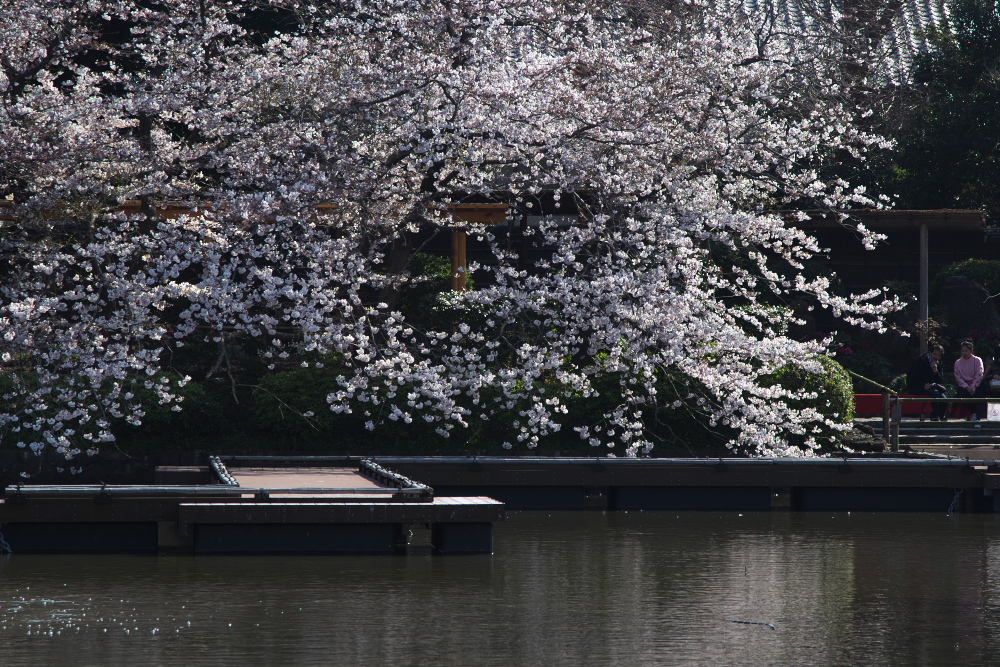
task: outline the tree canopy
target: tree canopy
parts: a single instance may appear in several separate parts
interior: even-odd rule
[[[841,179],[821,179],[819,169],[830,152],[862,153],[878,140],[858,130],[835,19],[779,31],[766,19],[695,4],[545,0],[369,0],[308,4],[272,1],[264,14],[230,1],[15,0],[0,7],[0,194],[14,202],[3,232],[0,322],[4,390],[0,426],[20,447],[55,447],[69,456],[115,438],[114,421],[142,422],[151,401],[178,409],[179,387],[191,378],[170,375],[170,357],[191,344],[214,346],[223,360],[233,339],[253,340],[266,364],[336,367],[337,387],[318,408],[364,415],[371,429],[388,422],[429,421],[443,438],[474,420],[506,419],[513,448],[569,426],[602,452],[647,453],[652,446],[641,415],[651,407],[695,412],[732,432],[731,446],[761,454],[808,454],[837,419],[802,404],[808,393],[774,384],[775,373],[788,365],[816,372],[824,341],[797,342],[787,334],[796,317],[788,301],[803,298],[845,320],[874,328],[898,303],[877,292],[845,298],[829,293],[829,276],[805,277],[801,265],[820,249],[780,208],[833,210],[870,201]],[[410,268],[418,234],[462,229],[489,246],[489,261],[468,267],[486,277],[472,289],[436,296],[441,318],[407,318],[398,295],[418,278]],[[527,267],[502,226],[467,222],[452,213],[457,203],[497,202],[537,217],[522,232],[537,257]],[[617,400],[586,424],[562,422],[568,398],[593,395],[611,381]],[[183,202],[188,212],[172,218],[156,213],[164,202]]]
[[[960,0],[953,5],[950,21],[927,34],[931,50],[917,57],[913,66],[914,107],[897,132],[898,147],[887,156],[891,171],[886,174],[887,186],[899,195],[898,205],[904,208],[924,209],[947,208],[982,208],[994,215],[1000,212],[1000,198],[996,185],[1000,178],[1000,3],[977,0]]]

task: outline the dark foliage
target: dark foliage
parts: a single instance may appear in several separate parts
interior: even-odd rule
[[[975,0],[959,0],[954,6],[950,26],[929,31],[928,38],[934,49],[915,60],[913,75],[917,87],[918,101],[915,113],[897,134],[898,147],[886,174],[887,185],[899,194],[897,207],[915,209],[960,208],[983,209],[992,214],[1000,213],[1000,193],[996,185],[1000,179],[1000,3]]]

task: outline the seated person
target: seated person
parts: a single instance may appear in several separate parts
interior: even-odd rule
[[[984,381],[984,367],[982,359],[973,354],[974,348],[972,341],[964,341],[961,346],[961,358],[955,361],[954,370],[956,382],[958,386],[958,398],[982,398],[986,396],[987,387]],[[969,418],[970,422],[986,418],[986,403],[965,404],[974,412]]]
[[[983,384],[985,387],[986,396],[992,398],[996,398],[1000,397],[1000,361],[994,357],[984,357],[984,375]],[[987,406],[987,414],[989,417],[989,406]]]
[[[1000,396],[1000,361],[993,357],[984,358],[984,375],[983,384],[986,386],[987,396]]]
[[[928,349],[928,353],[915,359],[907,373],[907,393],[915,395],[923,395],[935,398],[946,398],[943,378],[941,374],[940,360],[943,355],[943,347],[938,344],[931,344]],[[946,402],[933,402],[931,421],[945,421],[948,407]]]

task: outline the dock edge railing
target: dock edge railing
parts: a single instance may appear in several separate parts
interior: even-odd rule
[[[209,456],[208,461],[211,470],[220,484],[239,488],[239,484],[229,471],[224,462],[217,456]]]
[[[895,424],[895,429],[892,429],[891,413],[893,412],[893,405],[898,405],[899,395],[890,388],[862,375],[848,369],[845,369],[849,375],[864,381],[880,389],[882,397],[882,438],[889,444],[891,452],[898,452],[898,420]],[[901,407],[899,410],[899,417],[901,420]]]
[[[237,468],[243,465],[285,466],[306,463],[316,466],[320,460],[329,465],[356,467],[361,475],[387,488],[374,493],[391,492],[397,500],[408,501],[433,502],[434,498],[433,488],[385,468],[369,458],[360,458],[338,456],[332,457],[288,456],[254,456],[209,456],[210,468],[222,486],[240,487],[238,483],[227,467],[227,463]]]
[[[894,453],[899,451],[899,427],[902,417],[902,403],[906,402],[921,403],[1000,403],[1000,397],[944,398],[935,398],[928,396],[900,396],[899,393],[886,386],[850,370],[845,369],[849,375],[864,381],[880,389],[882,396],[882,435]]]
[[[396,488],[403,492],[409,492],[408,496],[414,494],[424,498],[433,498],[434,493],[432,488],[426,485],[387,469],[370,459],[362,459],[359,464],[359,472],[373,481],[383,485]]]

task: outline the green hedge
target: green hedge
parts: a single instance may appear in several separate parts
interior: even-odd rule
[[[334,454],[400,454],[404,455],[491,454],[550,454],[556,452],[588,456],[608,454],[606,446],[592,447],[572,427],[593,424],[596,419],[621,403],[621,375],[610,373],[593,378],[597,395],[569,395],[562,398],[569,413],[558,416],[563,428],[542,438],[536,451],[516,440],[520,430],[512,424],[525,418],[518,413],[530,407],[527,399],[487,421],[470,416],[468,429],[457,425],[446,439],[437,432],[440,422],[429,423],[418,416],[409,424],[391,420],[374,405],[357,406],[353,414],[336,414],[331,411],[325,397],[338,389],[337,376],[346,369],[331,358],[325,368],[293,368],[268,374],[255,385],[232,385],[227,377],[188,383],[180,392],[185,396],[181,411],[172,411],[172,405],[158,405],[154,393],[139,383],[129,387],[146,408],[142,426],[133,427],[120,420],[113,427],[119,446],[133,452],[151,449],[257,453],[297,451]],[[688,378],[662,376],[657,383],[659,407],[648,405],[642,415],[647,437],[654,443],[654,456],[724,455],[724,442],[735,435],[724,424],[709,429],[707,416],[682,408],[664,407],[691,391],[700,391]],[[847,375],[835,361],[821,357],[825,372],[815,375],[790,367],[775,375],[775,381],[787,387],[820,392],[820,399],[813,402],[823,414],[839,413],[841,421],[849,421],[853,415],[853,395]],[[563,394],[567,388],[554,382],[546,386],[546,395]],[[489,403],[500,394],[499,389],[487,390],[482,398]],[[365,427],[369,419],[377,425],[373,432]],[[503,442],[513,443],[513,451],[503,450]]]
[[[180,403],[160,404],[154,391],[145,388],[143,382],[133,381],[125,388],[136,395],[136,399],[141,402],[145,415],[140,426],[130,426],[124,419],[116,420],[112,429],[118,439],[119,444],[124,447],[164,447],[172,449],[184,449],[193,445],[198,448],[230,434],[233,428],[226,418],[224,406],[229,395],[213,391],[214,387],[208,383],[187,382],[183,388],[178,388],[176,375],[168,374],[174,392],[184,397]],[[176,404],[182,408],[178,411],[172,410]]]
[[[574,426],[591,425],[601,415],[621,403],[620,376],[611,373],[594,378],[595,395],[564,395],[565,387],[556,383],[546,384],[546,396],[559,395],[568,412],[558,417],[562,429],[542,437],[536,450],[529,450],[524,442],[516,440],[521,431],[513,422],[527,419],[518,413],[530,407],[530,399],[524,399],[511,408],[499,410],[489,421],[471,415],[468,428],[456,426],[445,439],[437,432],[440,422],[428,423],[417,415],[410,424],[391,420],[375,406],[357,406],[352,414],[334,414],[329,409],[325,396],[337,390],[336,376],[338,369],[332,364],[324,369],[293,369],[266,377],[253,395],[251,417],[253,439],[268,441],[276,448],[329,448],[333,451],[355,453],[439,454],[519,454],[560,452],[588,456],[608,454],[607,446],[593,447],[574,430]],[[733,434],[720,427],[711,432],[688,410],[648,406],[643,416],[648,435],[655,444],[654,452],[659,455],[690,455],[694,453],[725,452],[723,442]],[[658,388],[660,404],[672,402],[674,389],[665,383]],[[491,405],[501,394],[499,389],[485,389],[481,401]],[[369,419],[377,426],[372,432],[364,427]],[[502,448],[506,441],[513,445],[512,451]],[[301,415],[308,411],[315,413],[306,420]],[[479,412],[470,403],[469,407],[475,415]]]

